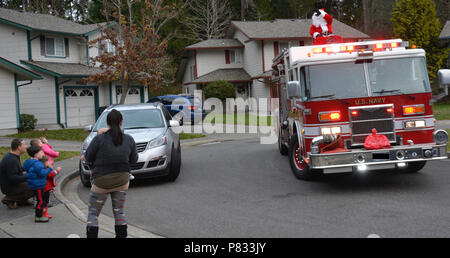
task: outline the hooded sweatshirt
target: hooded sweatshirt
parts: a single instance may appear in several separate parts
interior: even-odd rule
[[[44,164],[39,160],[35,159],[29,159],[24,162],[23,168],[28,172],[26,174],[28,186],[31,190],[35,190],[42,189],[46,186],[48,173],[49,174],[54,170],[51,168],[45,168]]]

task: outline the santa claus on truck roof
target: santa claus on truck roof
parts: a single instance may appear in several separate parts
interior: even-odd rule
[[[343,43],[342,37],[333,34],[333,26],[332,28],[333,17],[327,13],[326,13],[324,9],[318,9],[313,13],[312,18],[312,24],[310,28],[310,34],[314,40],[314,45],[328,44],[335,43]]]

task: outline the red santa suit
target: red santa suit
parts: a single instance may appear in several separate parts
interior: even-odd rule
[[[313,23],[310,28],[310,34],[314,40],[314,45],[328,44],[333,43],[342,43],[342,37],[338,36],[332,35],[333,31],[332,24],[333,20],[332,16],[325,12],[324,9],[320,9],[318,14],[317,12],[313,14],[312,19]]]

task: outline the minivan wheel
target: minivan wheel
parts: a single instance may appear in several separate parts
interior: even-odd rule
[[[181,167],[181,148],[180,144],[178,144],[179,148],[178,149],[172,148],[171,161],[168,167],[169,173],[168,175],[164,177],[165,181],[172,182],[174,182],[178,177],[180,173]]]
[[[82,171],[81,164],[81,160],[79,163],[79,169],[80,179],[82,183],[85,187],[91,187],[90,176],[86,175],[84,175],[84,173]]]

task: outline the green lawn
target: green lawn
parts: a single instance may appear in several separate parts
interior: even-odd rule
[[[12,135],[8,135],[8,137],[19,138],[27,138],[29,139],[34,138],[38,138],[42,136],[46,137],[49,140],[56,140],[77,141],[82,142],[89,134],[89,132],[85,132],[84,129],[62,129],[60,130],[37,131],[30,131]]]
[[[433,107],[435,118],[438,120],[450,120],[450,104],[448,103],[444,103],[446,104],[434,104],[434,107]]]
[[[230,114],[226,114],[220,115],[216,113],[211,113],[207,115],[203,121],[205,123],[213,123],[226,124],[245,125],[249,126],[250,125],[254,126],[258,125],[263,126],[271,126],[272,124],[272,117],[270,116],[259,116],[251,114],[236,114],[238,113]]]
[[[56,162],[74,157],[81,155],[79,151],[59,151],[60,155],[59,157],[54,159],[55,163]],[[8,153],[10,150],[10,148],[8,147],[0,147],[0,160],[3,158],[4,154]],[[26,153],[22,155],[21,158],[22,163],[26,160],[30,158],[28,154]]]
[[[11,135],[7,137],[20,138],[38,138],[42,136],[46,137],[49,140],[61,140],[74,141],[83,142],[85,138],[89,135],[89,132],[85,132],[84,129],[64,129],[60,130],[36,131],[27,132]],[[192,134],[180,133],[180,140],[199,138],[206,137],[206,135],[202,134]]]
[[[179,134],[180,140],[192,139],[199,138],[207,137],[205,136],[207,135],[201,134],[191,134],[185,133],[181,133]]]

